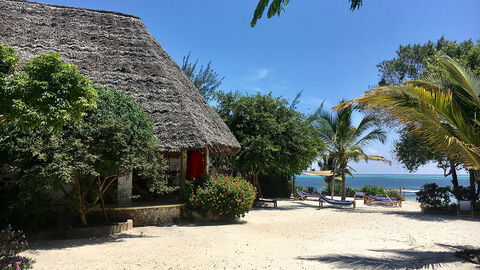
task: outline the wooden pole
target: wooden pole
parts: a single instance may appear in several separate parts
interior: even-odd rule
[[[187,161],[187,152],[186,150],[182,150],[181,153],[180,161],[181,165],[180,178],[180,185],[182,188],[185,184],[186,179]]]
[[[204,165],[205,167],[204,172],[207,177],[209,174],[209,148],[207,147],[205,147],[204,154]]]

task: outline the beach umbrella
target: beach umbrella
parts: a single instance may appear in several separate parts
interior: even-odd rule
[[[325,170],[323,171],[305,171],[302,173],[307,174],[313,175],[326,176],[332,176],[333,174],[331,170]]]

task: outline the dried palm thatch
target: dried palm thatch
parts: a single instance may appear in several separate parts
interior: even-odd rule
[[[209,147],[210,152],[215,155],[231,154],[239,150],[240,145],[223,121],[204,99],[178,66],[151,35],[139,17],[113,12],[51,5],[40,3],[17,0],[1,0],[0,5],[0,43],[17,48],[19,56],[23,62],[40,52],[57,52],[62,54],[64,60],[78,66],[80,72],[91,78],[94,83],[110,88],[118,89],[134,98],[149,115],[154,125],[154,132],[160,142],[163,152],[172,152]]]

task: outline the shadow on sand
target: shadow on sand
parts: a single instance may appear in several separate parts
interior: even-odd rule
[[[305,208],[317,208],[318,211],[318,203],[317,201],[316,205],[309,203],[304,202],[306,201],[289,201],[289,205],[281,205],[277,207],[276,208],[271,206],[271,204],[268,205],[263,207],[255,207],[250,210],[253,211],[260,211],[264,210],[273,211],[287,211]],[[279,203],[283,200],[278,200]],[[289,200],[285,200],[283,201],[287,201]]]
[[[399,208],[398,210],[380,211],[383,214],[387,215],[391,215],[403,217],[420,221],[424,221],[445,222],[450,221],[461,220],[475,222],[479,222],[480,218],[476,217],[472,218],[470,217],[451,215],[444,215],[438,214],[438,215],[419,212],[403,211]],[[378,213],[379,211],[374,211],[367,209],[356,208],[358,209],[353,210],[357,213]],[[336,208],[335,211],[343,212],[347,209]]]
[[[437,245],[449,249],[448,251],[426,251],[385,249],[381,250],[369,250],[371,251],[380,253],[376,256],[349,255],[341,254],[332,254],[324,256],[298,257],[296,258],[300,260],[316,261],[324,263],[328,263],[337,268],[350,269],[409,269],[432,268],[438,267],[450,263],[462,262],[462,259],[453,254],[457,251],[466,249],[469,247],[461,246],[452,246],[439,244]],[[473,268],[475,264],[468,264]],[[480,266],[475,266],[480,269]]]
[[[131,238],[155,238],[160,236],[153,236],[138,234],[119,233],[114,235],[98,237],[75,239],[48,240],[35,241],[30,243],[28,250],[33,253],[40,250],[58,250],[68,248],[72,248],[93,245],[97,245],[107,243],[124,242],[124,239]]]

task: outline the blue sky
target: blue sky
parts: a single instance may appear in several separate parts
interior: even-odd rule
[[[227,91],[238,90],[253,93],[257,91],[291,99],[302,89],[304,94],[298,109],[305,113],[313,112],[323,100],[327,106],[333,106],[342,98],[351,99],[360,95],[378,82],[377,63],[392,58],[400,44],[422,43],[445,36],[449,40],[480,39],[480,0],[404,0],[400,1],[366,0],[359,11],[349,12],[347,0],[313,0],[291,1],[285,12],[279,17],[259,20],[255,29],[249,25],[257,0],[206,0],[202,1],[188,0],[149,1],[105,0],[100,1],[58,0],[43,1],[54,4],[118,11],[139,16],[152,34],[177,63],[181,63],[182,57],[191,51],[192,57],[200,59],[201,64],[212,60],[215,71],[226,77],[220,89]],[[358,173],[406,173],[395,161],[393,166],[371,163],[352,164]],[[374,144],[367,148],[367,153],[383,155],[392,159],[391,149],[396,136],[394,132],[390,132],[386,145]],[[417,173],[441,173],[433,164],[420,169]]]

